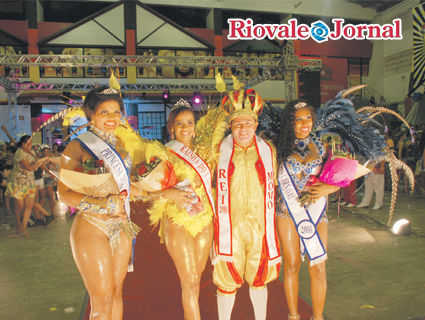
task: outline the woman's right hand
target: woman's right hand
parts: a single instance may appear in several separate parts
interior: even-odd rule
[[[174,201],[181,206],[188,205],[192,204],[191,203],[190,194],[191,196],[192,192],[183,191],[176,188],[171,187],[158,192],[157,192],[159,195],[159,197],[161,193],[163,197]],[[155,197],[154,200],[156,200]]]

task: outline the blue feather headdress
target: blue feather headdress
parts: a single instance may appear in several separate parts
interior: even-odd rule
[[[385,156],[383,149],[386,145],[385,139],[375,126],[382,126],[377,121],[369,117],[372,113],[359,114],[356,111],[351,100],[345,98],[346,95],[365,86],[363,85],[344,90],[338,93],[335,99],[328,101],[322,108],[317,111],[316,126],[316,134],[323,140],[329,140],[332,145],[338,144],[338,152],[344,155],[349,155],[357,159],[362,164],[371,164],[381,162]],[[371,126],[365,126],[365,124],[371,124]]]
[[[262,112],[258,119],[258,123],[257,132],[258,135],[265,134],[266,138],[271,140],[275,143],[280,131],[280,123],[283,112],[284,109],[279,106],[273,106],[270,102],[266,101]]]

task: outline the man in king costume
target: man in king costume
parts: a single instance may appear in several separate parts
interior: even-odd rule
[[[217,170],[217,213],[215,217],[215,234],[213,260],[213,281],[218,286],[217,297],[219,320],[230,320],[235,300],[236,292],[241,286],[244,280],[248,283],[250,296],[256,320],[266,320],[268,291],[267,284],[278,277],[281,262],[280,249],[275,226],[275,208],[276,160],[275,150],[272,145],[254,134],[258,125],[258,117],[263,108],[263,102],[260,96],[252,89],[245,90],[241,89],[233,91],[223,99],[223,107],[229,114],[229,122],[232,133],[225,138],[220,145],[220,151]]]

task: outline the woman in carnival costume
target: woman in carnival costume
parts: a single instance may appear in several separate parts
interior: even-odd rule
[[[170,113],[167,127],[172,139],[166,146],[170,153],[169,160],[173,164],[176,180],[181,182],[177,187],[182,184],[188,186],[182,189],[191,191],[181,191],[176,188],[168,188],[161,191],[150,193],[151,198],[155,200],[149,211],[152,224],[160,224],[160,234],[175,265],[181,282],[184,318],[190,320],[201,319],[198,300],[199,295],[201,275],[204,270],[212,244],[213,236],[213,223],[214,207],[211,180],[212,147],[208,146],[207,141],[211,142],[214,136],[213,132],[223,134],[217,139],[219,143],[227,127],[221,112],[218,108],[211,110],[204,118],[200,120],[195,129],[195,117],[193,109],[188,102],[181,99],[175,105]],[[220,125],[224,127],[220,131]]]
[[[285,108],[281,119],[278,151],[277,156],[279,166],[278,175],[280,192],[276,200],[277,228],[284,259],[284,289],[290,313],[289,320],[301,319],[298,313],[298,280],[299,270],[306,251],[310,259],[309,270],[311,281],[311,290],[313,309],[313,319],[322,320],[327,287],[325,263],[327,256],[326,252],[328,232],[327,227],[328,220],[325,214],[326,202],[325,196],[338,190],[338,187],[320,182],[312,186],[308,189],[315,202],[308,209],[300,206],[295,195],[300,191],[304,189],[311,175],[316,175],[320,172],[326,152],[325,147],[317,136],[312,131],[315,115],[312,107],[302,100],[296,100],[289,103]]]
[[[17,145],[18,148],[14,155],[13,162],[13,168],[9,175],[5,195],[7,197],[13,197],[17,206],[15,212],[17,227],[17,234],[23,235],[28,237],[27,228],[27,224],[29,220],[34,203],[35,193],[35,184],[34,171],[46,160],[45,158],[37,159],[33,150],[32,149],[32,140],[30,136],[24,134],[20,139]],[[39,205],[37,209],[44,212],[45,216],[49,214]],[[22,223],[21,222],[21,213],[23,214]]]
[[[138,227],[132,224],[130,220],[129,195],[141,198],[147,197],[147,192],[134,186],[130,186],[129,175],[132,165],[131,157],[117,140],[114,133],[120,122],[124,107],[123,101],[118,90],[104,86],[99,86],[90,91],[85,99],[83,106],[84,113],[90,124],[90,130],[70,142],[64,151],[59,170],[75,168],[76,163],[80,165],[94,160],[103,161],[105,168],[109,168],[114,180],[107,186],[115,192],[105,192],[104,188],[94,188],[85,194],[73,191],[62,182],[62,175],[59,184],[59,193],[60,201],[78,210],[78,214],[75,218],[71,229],[70,240],[74,259],[82,277],[90,297],[91,307],[90,319],[122,319],[123,313],[122,287],[127,271],[132,271],[131,257],[132,243],[138,231]]]

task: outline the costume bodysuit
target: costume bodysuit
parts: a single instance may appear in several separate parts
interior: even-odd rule
[[[234,152],[232,160],[234,172],[229,174],[230,184],[230,197],[232,244],[232,262],[220,260],[214,265],[213,278],[214,282],[218,287],[218,293],[224,296],[234,295],[245,279],[251,288],[258,289],[263,289],[266,284],[277,278],[279,272],[280,264],[270,266],[265,242],[264,189],[264,180],[257,169],[259,157],[255,143],[246,148],[240,146],[234,143]]]

